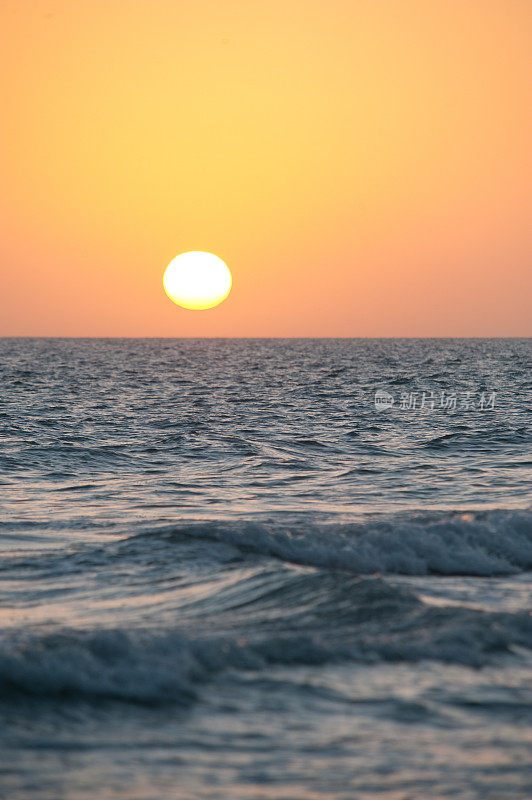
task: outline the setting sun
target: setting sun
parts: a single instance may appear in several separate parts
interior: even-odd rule
[[[209,253],[198,251],[192,251],[180,255],[172,260],[165,271],[163,278],[163,284],[166,293],[171,300],[182,307],[193,310],[203,310],[214,307],[222,302],[230,292],[232,284],[231,274],[225,263],[218,257]]]

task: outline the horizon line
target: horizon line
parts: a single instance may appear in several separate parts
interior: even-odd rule
[[[355,336],[312,336],[308,335],[268,336],[169,336],[149,335],[145,336],[119,335],[60,335],[10,334],[4,335],[0,334],[0,340],[11,339],[30,339],[85,340],[89,339],[100,340],[131,340],[152,339],[156,340],[187,339],[196,340],[200,339],[227,340],[240,340],[244,339],[255,340],[285,340],[289,339],[298,340],[361,340],[431,339],[438,340],[456,339],[469,340],[504,339],[532,339],[532,334],[522,335],[409,335],[371,336],[367,335]]]

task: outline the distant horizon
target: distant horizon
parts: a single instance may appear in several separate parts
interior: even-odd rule
[[[147,339],[162,340],[195,340],[199,339],[256,340],[284,340],[288,339],[313,340],[341,339],[350,340],[402,340],[406,339],[419,340],[467,340],[532,339],[532,334],[528,335],[494,336],[418,336],[414,335],[410,336],[401,335],[395,336],[301,336],[296,335],[290,336],[213,336],[158,336],[154,335],[142,336],[125,336],[115,335],[111,336],[99,335],[88,336],[54,335],[0,335],[0,339],[55,339],[62,340],[66,339],[73,340],[143,340]]]

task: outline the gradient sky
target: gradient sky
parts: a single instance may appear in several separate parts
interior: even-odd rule
[[[0,7],[1,139],[0,335],[145,336],[495,336],[532,334],[532,122],[531,103],[532,3],[528,0],[59,0],[2,0]],[[172,304],[162,289],[162,273],[173,256],[188,250],[209,250],[225,260],[233,273],[233,290],[222,306],[203,312],[185,311]]]

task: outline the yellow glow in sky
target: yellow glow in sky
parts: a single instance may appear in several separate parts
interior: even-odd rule
[[[524,336],[532,333],[532,181],[532,0],[77,0],[3,0],[0,13],[0,335],[119,336]],[[197,248],[224,254],[234,279],[230,299],[208,314],[179,313],[161,290],[161,271],[171,255]]]

